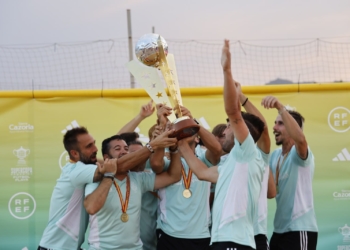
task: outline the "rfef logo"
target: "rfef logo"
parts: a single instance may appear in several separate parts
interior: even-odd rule
[[[23,192],[21,192],[14,194],[10,199],[8,204],[8,208],[10,213],[14,218],[19,219],[26,219],[30,217],[34,214],[36,208],[36,204],[35,200],[33,196],[27,193]]]
[[[11,124],[9,125],[9,129],[11,133],[26,132],[33,132],[34,130],[34,126],[28,123],[24,122],[20,122],[16,125],[17,124]]]
[[[350,128],[350,110],[344,107],[337,107],[333,109],[332,109],[329,114],[328,117],[328,123],[331,129],[335,131],[335,132],[342,133],[348,131]]]

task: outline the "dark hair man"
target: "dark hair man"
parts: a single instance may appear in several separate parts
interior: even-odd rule
[[[274,231],[270,243],[271,250],[287,250],[291,249],[296,250],[316,250],[318,230],[314,208],[313,199],[312,182],[315,166],[314,161],[314,157],[309,147],[305,136],[302,130],[304,119],[298,112],[287,110],[283,104],[276,98],[272,96],[268,96],[263,99],[261,103],[266,109],[275,108],[278,112],[273,129],[275,137],[276,144],[283,146],[273,152],[270,159],[270,167],[275,179],[277,190],[276,203],[277,201],[277,207],[274,220]]]

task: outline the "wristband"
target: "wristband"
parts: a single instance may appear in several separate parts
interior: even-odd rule
[[[149,143],[146,143],[146,146],[151,153],[154,153],[154,151],[152,147]]]
[[[170,154],[174,154],[178,153],[178,149],[177,149],[173,151],[169,150]]]
[[[114,179],[114,176],[115,174],[111,172],[108,172],[104,173],[104,178],[110,178]]]
[[[104,176],[104,178],[108,178],[112,180],[113,181],[114,181],[114,177],[110,176]]]
[[[248,99],[247,97],[246,99],[243,103],[242,106],[243,106],[247,103]]]

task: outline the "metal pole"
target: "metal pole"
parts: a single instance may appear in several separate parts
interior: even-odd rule
[[[131,19],[131,13],[130,9],[127,9],[127,16],[128,34],[128,39],[129,55],[129,59],[130,61],[133,60],[133,47],[132,36]],[[131,88],[135,88],[135,81],[133,76],[130,72],[130,86]]]

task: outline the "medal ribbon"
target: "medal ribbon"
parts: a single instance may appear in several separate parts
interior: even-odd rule
[[[130,194],[130,180],[128,175],[125,177],[127,178],[126,185],[126,196],[125,201],[123,201],[123,197],[119,186],[114,179],[114,182],[113,180],[114,186],[115,186],[119,196],[122,209],[122,212],[125,213],[126,213],[128,206]]]
[[[282,167],[289,153],[289,151],[287,154],[283,156],[283,159],[281,164],[280,166],[280,161],[281,157],[280,156],[277,163],[276,172],[276,185],[278,188],[278,182],[280,170]],[[282,153],[281,154],[282,156]]]
[[[186,175],[183,164],[182,166],[182,171],[183,181],[186,189],[189,189],[191,184],[192,175],[192,171],[193,170],[189,169],[188,176],[186,179]]]

